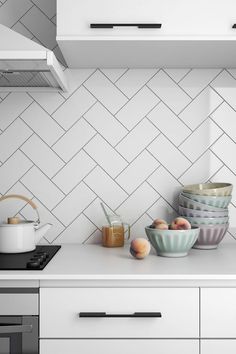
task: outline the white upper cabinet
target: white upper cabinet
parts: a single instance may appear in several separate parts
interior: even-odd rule
[[[156,37],[165,36],[222,36],[227,35],[231,36],[236,35],[236,30],[232,29],[233,24],[236,23],[236,0],[138,0],[58,0],[58,15],[57,13],[58,36],[87,36],[96,38],[102,36],[124,36],[147,37],[152,36]],[[152,29],[132,27],[118,27],[102,29],[95,29],[90,27],[91,24],[162,24],[161,28],[154,28]]]
[[[163,66],[168,67],[236,67],[236,31],[233,27],[236,22],[236,0],[125,0],[57,0],[57,39],[66,60],[70,67],[147,67]]]

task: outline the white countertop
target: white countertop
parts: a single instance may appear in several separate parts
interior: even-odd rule
[[[187,280],[198,281],[207,281],[211,280],[220,281],[233,281],[236,285],[236,243],[234,244],[221,244],[217,250],[191,250],[189,256],[182,258],[171,258],[159,257],[152,253],[143,260],[135,260],[129,253],[128,248],[106,248],[96,245],[63,245],[59,251],[43,271],[0,271],[0,281],[13,280],[25,280],[88,281],[173,281]]]

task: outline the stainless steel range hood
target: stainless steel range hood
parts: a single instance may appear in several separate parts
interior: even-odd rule
[[[0,25],[0,91],[56,91],[60,90],[67,91],[66,77],[62,69],[53,52],[16,32],[3,25]]]

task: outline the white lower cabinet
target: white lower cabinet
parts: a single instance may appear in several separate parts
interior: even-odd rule
[[[236,288],[202,288],[201,291],[201,334],[200,334],[202,338],[236,338]]]
[[[201,354],[235,354],[236,352],[236,340],[220,340],[215,339],[217,340],[202,340],[201,343]]]
[[[199,354],[199,340],[150,340],[138,340],[140,339],[133,340],[129,339],[125,340],[103,339],[97,340],[93,339],[81,340],[55,340],[40,340],[40,354],[66,354],[64,353],[73,354],[110,354],[108,353],[117,354],[141,354],[145,353],[152,354]]]
[[[40,291],[40,338],[80,338],[84,339],[89,338],[138,338],[199,338],[199,290],[196,288],[42,288]]]

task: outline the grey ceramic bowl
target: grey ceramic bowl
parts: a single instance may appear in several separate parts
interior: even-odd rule
[[[215,218],[228,217],[228,209],[224,209],[224,211],[205,211],[190,209],[179,206],[179,213],[181,216],[190,217],[210,218]]]
[[[149,227],[145,227],[145,231],[148,238],[151,244],[155,249],[157,254],[161,256],[168,257],[182,257],[187,256],[188,252],[192,247],[197,239],[200,230],[197,226],[189,230],[162,230],[156,229]]]
[[[184,186],[183,192],[199,195],[210,196],[228,196],[232,194],[233,185],[229,183],[208,183],[206,184],[196,184]]]
[[[190,223],[192,225],[213,225],[224,224],[228,223],[229,218],[227,217],[213,218],[189,217],[185,217]]]
[[[196,242],[193,247],[194,248],[207,250],[212,249],[216,249],[224,237],[228,229],[229,225],[230,224],[224,224],[220,225],[200,225],[200,230],[199,235]]]
[[[219,208],[227,208],[232,198],[232,196],[205,196],[192,194],[183,192],[182,195],[197,202]]]
[[[220,211],[224,212],[226,208],[222,208],[214,207],[210,205],[202,203],[200,203],[187,197],[182,194],[180,194],[179,197],[179,202],[180,206],[182,206],[186,208],[191,209],[203,211]]]

